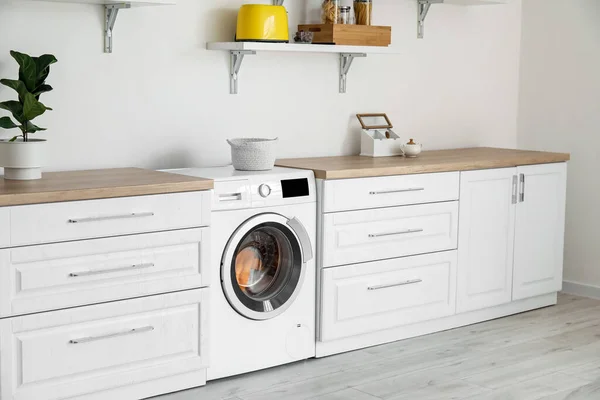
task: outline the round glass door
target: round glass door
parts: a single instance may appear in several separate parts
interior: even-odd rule
[[[301,286],[304,274],[304,267],[302,259],[301,246],[295,233],[287,224],[287,219],[279,214],[262,214],[247,221],[234,233],[225,250],[222,262],[221,275],[224,291],[228,301],[238,313],[251,319],[260,320],[272,318],[282,313],[293,303]]]

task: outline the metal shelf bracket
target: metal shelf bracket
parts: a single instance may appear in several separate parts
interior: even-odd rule
[[[112,53],[113,47],[113,32],[115,23],[120,9],[126,9],[131,8],[131,3],[124,3],[120,4],[105,4],[105,28],[104,53]]]
[[[418,19],[417,36],[420,39],[424,38],[424,24],[431,5],[434,4],[439,4],[444,2],[444,0],[417,0],[418,6],[417,21]]]
[[[340,66],[339,89],[339,93],[346,93],[347,87],[347,75],[353,62],[355,57],[367,57],[367,53],[340,53]]]
[[[230,51],[230,94],[238,94],[238,88],[239,74],[242,64],[245,55],[255,55],[257,51],[247,50],[242,50],[238,51]]]

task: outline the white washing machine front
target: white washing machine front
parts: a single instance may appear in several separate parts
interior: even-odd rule
[[[207,372],[209,380],[240,374],[313,357],[315,356],[315,322],[316,272],[314,256],[314,248],[316,241],[316,202],[283,206],[213,212],[212,223],[210,310],[210,365]]]

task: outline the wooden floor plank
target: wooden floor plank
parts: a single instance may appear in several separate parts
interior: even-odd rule
[[[591,382],[579,378],[559,373],[554,373],[528,380],[496,390],[486,395],[480,395],[468,400],[538,400],[548,396],[561,394],[565,397],[570,393],[579,388],[587,385]]]
[[[342,390],[310,398],[310,400],[382,400],[379,398],[352,388],[348,388]]]

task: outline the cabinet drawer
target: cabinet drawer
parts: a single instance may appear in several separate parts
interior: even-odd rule
[[[208,227],[148,234],[70,242],[0,250],[0,317],[78,306],[172,291],[197,288],[208,284],[208,266],[209,248]]]
[[[456,272],[456,251],[446,252],[339,267],[322,270],[321,323],[320,341],[327,341],[419,322],[455,314]]]
[[[332,212],[426,203],[456,200],[459,198],[459,172],[450,172],[448,173],[439,173],[382,177],[340,180],[326,180],[323,184],[323,213]]]
[[[150,297],[0,320],[0,341],[2,348],[0,367],[2,371],[0,396],[4,399],[39,399],[54,400],[94,394],[98,397],[98,392],[168,377],[174,377],[195,371],[199,373],[197,385],[205,384],[206,352],[205,330],[206,316],[205,300],[207,288]]]
[[[169,194],[69,202],[11,207],[11,244],[14,246],[113,236],[204,226],[209,225],[210,211],[210,192],[189,192]]]
[[[4,247],[8,247],[10,244],[10,215],[9,208],[5,207],[0,209],[0,248]]]
[[[323,267],[328,267],[346,264],[412,255],[453,249],[457,248],[458,201],[440,203],[328,214],[323,216],[323,241],[322,252]]]

